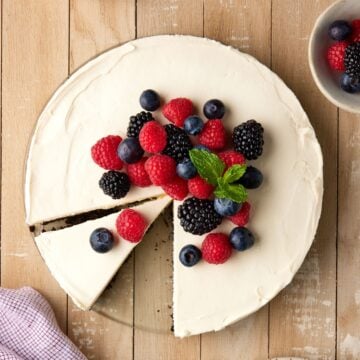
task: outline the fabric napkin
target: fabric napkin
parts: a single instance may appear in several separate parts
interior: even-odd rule
[[[0,288],[0,360],[28,360],[37,359],[86,360],[86,358],[65,335],[60,329],[56,321],[54,313],[47,301],[36,291],[28,286],[17,290]]]

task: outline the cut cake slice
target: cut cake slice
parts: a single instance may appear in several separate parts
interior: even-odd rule
[[[90,309],[106,287],[128,256],[138,243],[132,243],[121,238],[117,234],[115,226],[116,219],[120,212],[112,214],[95,220],[89,221],[60,230],[47,232],[43,233],[35,238],[36,243],[40,252],[52,274],[66,293],[70,296],[78,307],[84,310]],[[112,250],[107,253],[103,254],[95,252],[91,247],[89,242],[89,238],[92,231],[100,227],[104,227],[112,231],[116,238],[119,240]],[[170,202],[172,200],[167,196],[162,196],[155,200],[148,201],[131,208],[141,213],[147,219],[149,226],[151,225]]]

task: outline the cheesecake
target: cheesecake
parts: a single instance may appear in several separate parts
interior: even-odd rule
[[[129,242],[115,234],[115,244],[111,251],[104,254],[94,251],[89,242],[90,235],[96,228],[105,228],[116,234],[116,220],[120,211],[97,219],[88,221],[83,223],[54,231],[43,232],[39,236],[35,236],[35,242],[50,271],[61,287],[72,299],[75,304],[82,310],[89,310],[105,289],[118,270],[138,243]],[[168,196],[164,195],[157,199],[148,201],[130,208],[142,214],[150,226],[171,201]]]
[[[26,222],[33,226],[54,220],[143,202],[139,206],[152,223],[169,201],[162,188],[157,186],[132,187],[126,196],[120,199],[112,199],[99,188],[98,182],[104,171],[91,160],[90,148],[100,138],[111,134],[126,137],[129,116],[140,112],[139,95],[146,89],[155,89],[165,102],[181,96],[191,99],[200,115],[203,104],[210,99],[221,99],[228,110],[222,121],[228,134],[238,125],[250,119],[258,120],[265,130],[263,155],[257,161],[248,161],[262,171],[265,180],[259,189],[248,191],[248,200],[252,206],[249,227],[256,237],[255,245],[246,252],[235,252],[225,264],[215,265],[202,261],[193,267],[184,267],[179,258],[180,250],[187,245],[194,245],[200,248],[205,236],[192,234],[184,230],[177,216],[182,201],[174,201],[174,240],[173,251],[174,269],[173,292],[174,330],[176,336],[182,337],[219,330],[251,314],[267,303],[290,282],[303,261],[314,239],[321,211],[323,190],[323,167],[321,150],[311,123],[296,97],[278,76],[252,57],[213,40],[188,36],[155,36],[132,41],[102,54],[84,65],[59,87],[40,116],[32,138],[27,162],[25,188]],[[116,213],[66,228],[43,233],[36,237],[36,243],[52,274],[80,308],[89,309],[134,247],[125,240],[107,254],[96,254],[89,246],[89,234],[95,227],[107,227],[113,230]],[[230,221],[224,221],[216,228],[216,232],[229,233],[234,226]],[[161,124],[169,123],[159,109],[152,114]]]

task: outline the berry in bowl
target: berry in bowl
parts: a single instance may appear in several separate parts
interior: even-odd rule
[[[311,35],[309,45],[309,63],[314,80],[321,91],[333,104],[345,110],[356,113],[360,113],[360,1],[356,0],[341,0],[336,2],[323,12],[316,22]]]

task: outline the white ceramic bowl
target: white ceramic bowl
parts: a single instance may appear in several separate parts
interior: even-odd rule
[[[356,94],[350,94],[345,92],[340,88],[339,83],[340,75],[329,68],[326,58],[327,47],[333,42],[328,35],[328,29],[330,24],[336,20],[346,20],[350,21],[356,18],[360,18],[360,0],[339,0],[326,9],[319,17],[315,23],[314,27],[311,34],[308,53],[310,66],[313,77],[318,87],[324,95],[330,101],[337,106],[345,110],[355,113],[360,113],[360,93]]]

